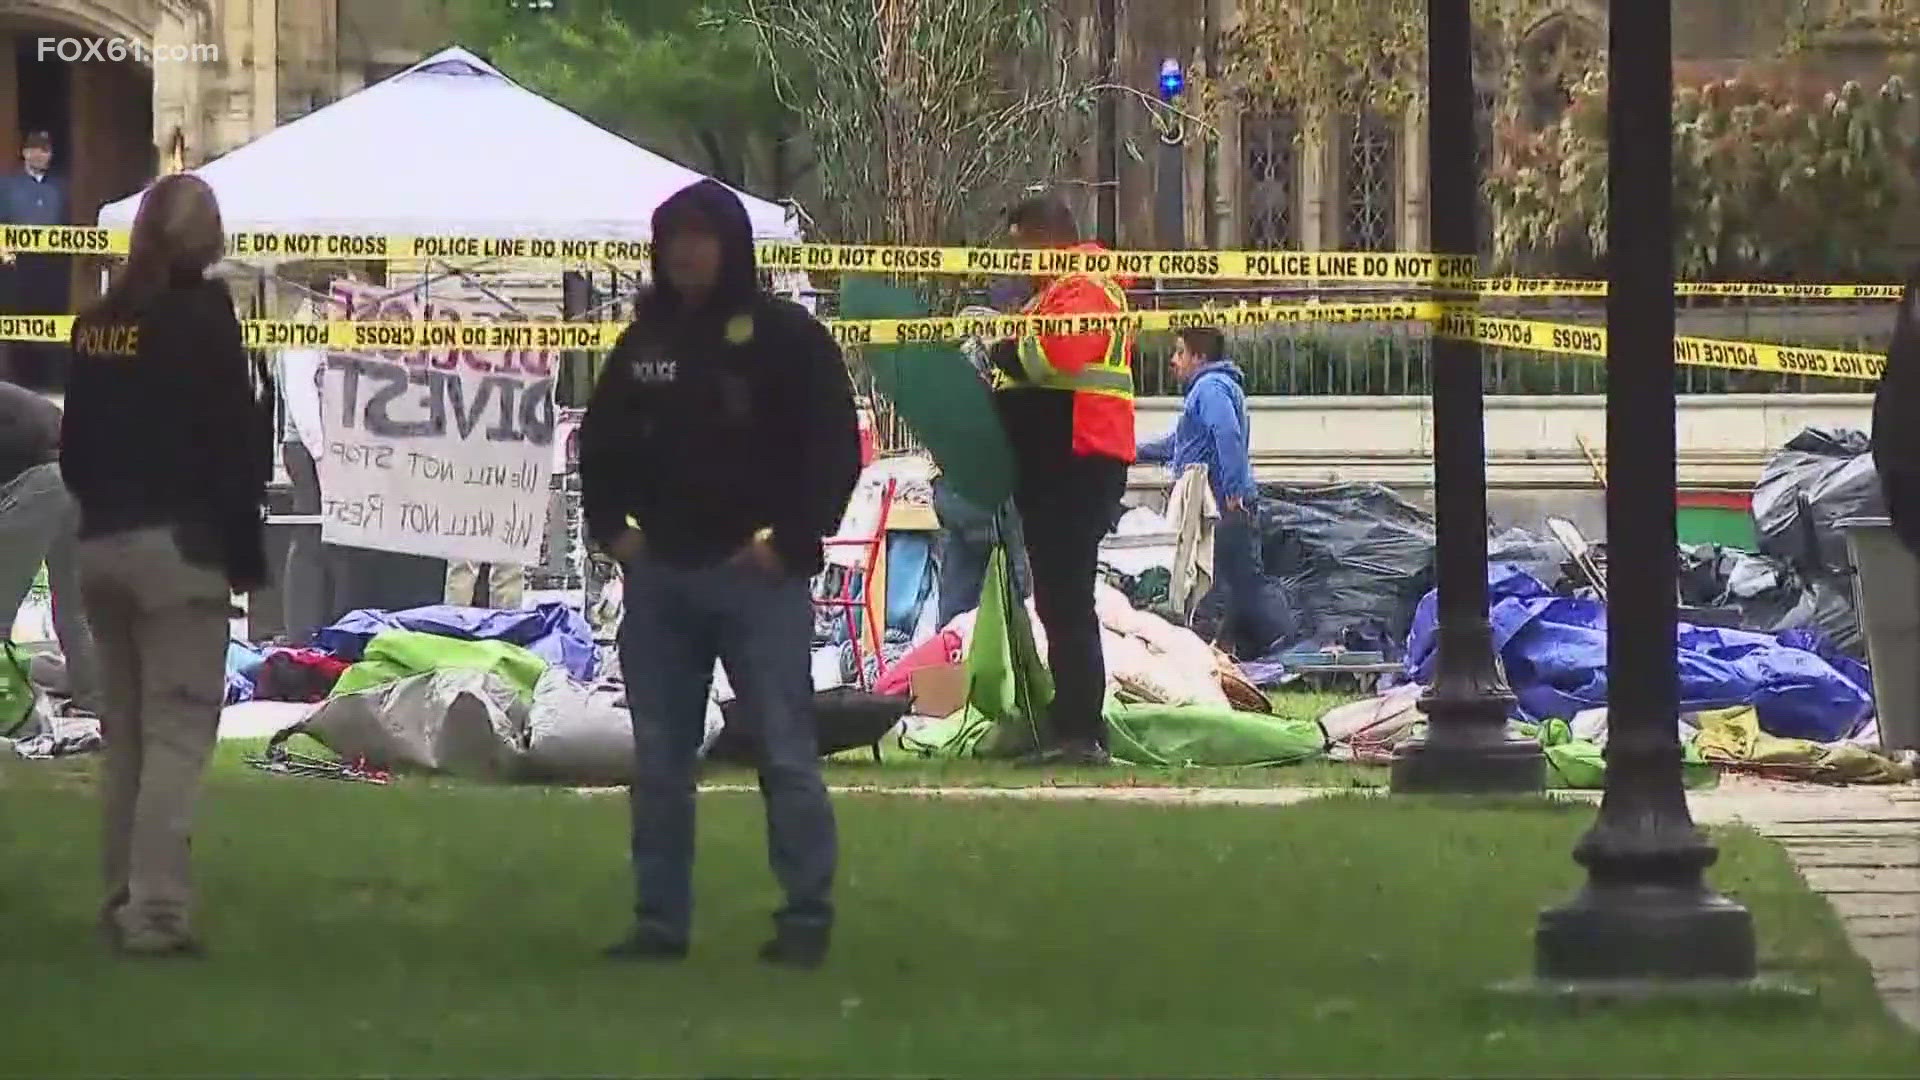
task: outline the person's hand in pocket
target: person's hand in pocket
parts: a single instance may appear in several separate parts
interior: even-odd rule
[[[734,556],[733,560],[736,565],[752,568],[773,577],[782,576],[785,572],[783,560],[773,546],[771,529],[762,529]]]
[[[643,534],[637,529],[629,528],[618,537],[609,548],[609,553],[621,566],[634,562],[644,553],[645,545]]]

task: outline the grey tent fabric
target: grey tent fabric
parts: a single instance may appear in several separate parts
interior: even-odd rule
[[[540,678],[529,705],[516,686],[493,673],[449,668],[415,675],[331,699],[275,737],[277,742],[297,733],[310,736],[344,759],[396,771],[423,771],[477,779],[614,785],[631,779],[635,749],[624,690],[617,681],[588,686],[572,681],[562,669],[551,668]],[[710,700],[702,753],[712,744],[723,726],[719,704]]]
[[[491,673],[477,670],[446,669],[407,677],[366,690],[332,698],[298,724],[276,736],[276,741],[296,733],[312,736],[346,761],[362,760],[375,767],[392,770],[422,770],[472,778],[511,779],[521,774],[526,751],[529,709],[512,683]]]
[[[537,684],[528,723],[529,743],[524,762],[527,778],[540,781],[588,784],[623,784],[631,779],[634,761],[632,727],[624,687],[615,681],[589,686],[574,682],[558,669],[550,669]],[[701,751],[704,756],[724,726],[721,705],[710,696]]]

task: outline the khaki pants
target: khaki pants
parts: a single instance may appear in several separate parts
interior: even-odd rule
[[[490,569],[485,606],[501,610],[519,610],[522,606],[525,588],[526,568],[518,565],[488,564]],[[445,603],[457,606],[468,606],[472,604],[482,564],[461,560],[451,560],[448,565],[447,584]]]
[[[81,541],[79,548],[81,586],[96,644],[102,684],[102,731],[106,754],[103,780],[105,913],[124,933],[186,938],[190,933],[191,884],[189,847],[193,809],[215,741],[223,699],[230,591],[222,574],[184,561],[169,529],[149,529]]]

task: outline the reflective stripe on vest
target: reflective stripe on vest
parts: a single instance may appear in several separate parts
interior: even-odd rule
[[[1108,350],[1102,361],[1088,365],[1076,374],[1066,374],[1055,368],[1047,356],[1038,335],[1022,335],[1017,344],[1018,357],[1029,382],[1022,384],[1009,381],[996,385],[995,389],[1012,389],[1023,385],[1041,388],[1087,393],[1132,400],[1134,396],[1132,372],[1126,358],[1132,334],[1128,332],[1110,332]],[[1116,313],[1123,314],[1127,311],[1126,295],[1113,280],[1105,276],[1085,275],[1099,285],[1115,305]]]

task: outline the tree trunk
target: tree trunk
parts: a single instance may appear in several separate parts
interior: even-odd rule
[[[789,145],[791,134],[789,129],[782,127],[772,138],[770,170],[771,176],[771,194],[776,201],[786,200],[792,196],[793,178],[790,174],[791,170]]]
[[[713,178],[737,188],[743,186],[744,178],[740,176],[736,164],[729,158],[724,145],[716,133],[710,129],[701,129],[698,133],[698,139],[708,158],[709,173]]]

